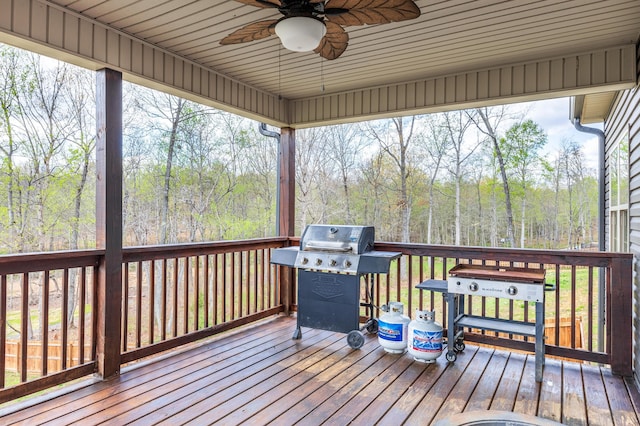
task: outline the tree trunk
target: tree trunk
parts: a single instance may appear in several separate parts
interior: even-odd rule
[[[495,154],[499,164],[500,172],[503,184],[503,188],[505,196],[507,223],[507,239],[511,248],[515,247],[514,223],[513,218],[513,212],[509,184],[506,172],[505,162],[499,145],[497,135],[491,125],[487,116],[482,109],[477,109],[477,111],[481,117],[487,129],[487,133],[492,141]]]

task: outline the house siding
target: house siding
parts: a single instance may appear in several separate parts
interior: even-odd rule
[[[630,250],[634,255],[633,293],[634,297],[633,305],[634,361],[634,367],[637,381],[640,367],[640,282],[638,273],[640,269],[640,121],[640,87],[636,86],[635,88],[623,91],[618,94],[611,110],[605,123],[606,146],[605,151],[605,161],[606,173],[605,177],[606,235],[605,239],[607,249],[609,249],[610,240],[609,219],[609,203],[610,197],[609,188],[611,164],[610,157],[614,144],[627,134],[629,139],[629,240]]]

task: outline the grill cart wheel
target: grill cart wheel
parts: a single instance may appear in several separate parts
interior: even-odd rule
[[[372,319],[367,322],[366,327],[367,332],[371,333],[372,334],[377,333],[379,327],[378,320],[376,319]]]
[[[457,358],[457,356],[455,352],[453,351],[448,351],[445,356],[447,361],[450,362],[455,362]]]
[[[457,352],[462,352],[464,351],[466,347],[464,343],[461,341],[456,341],[454,344],[454,350]]]
[[[353,330],[348,333],[347,338],[347,342],[350,347],[354,349],[358,349],[362,347],[364,344],[364,337],[363,333],[358,330]]]

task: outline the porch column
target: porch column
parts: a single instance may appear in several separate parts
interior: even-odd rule
[[[280,236],[294,236],[295,228],[295,129],[291,128],[281,128],[280,147],[279,145],[280,155],[280,181],[278,182],[280,193],[280,202],[278,208],[278,218],[279,222]],[[280,292],[285,314],[289,316],[293,297],[294,269],[287,267],[280,267]]]
[[[97,132],[96,155],[96,247],[105,250],[105,254],[99,267],[97,281],[97,328],[96,332],[98,373],[104,379],[119,373],[120,366],[122,285],[122,73],[109,69],[102,69],[96,72],[96,118]]]
[[[280,236],[294,236],[295,228],[295,129],[291,128],[282,128],[280,142],[280,182],[278,183],[280,187],[280,204],[278,207],[278,218],[280,226]]]

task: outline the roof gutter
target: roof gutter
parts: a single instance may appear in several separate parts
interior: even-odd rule
[[[278,213],[281,209],[280,202],[280,192],[281,158],[280,133],[273,131],[268,130],[266,123],[259,123],[259,131],[262,135],[276,139],[278,149],[277,153],[276,176],[276,207]],[[275,235],[280,237],[280,222],[279,217],[276,217],[276,224]]]

